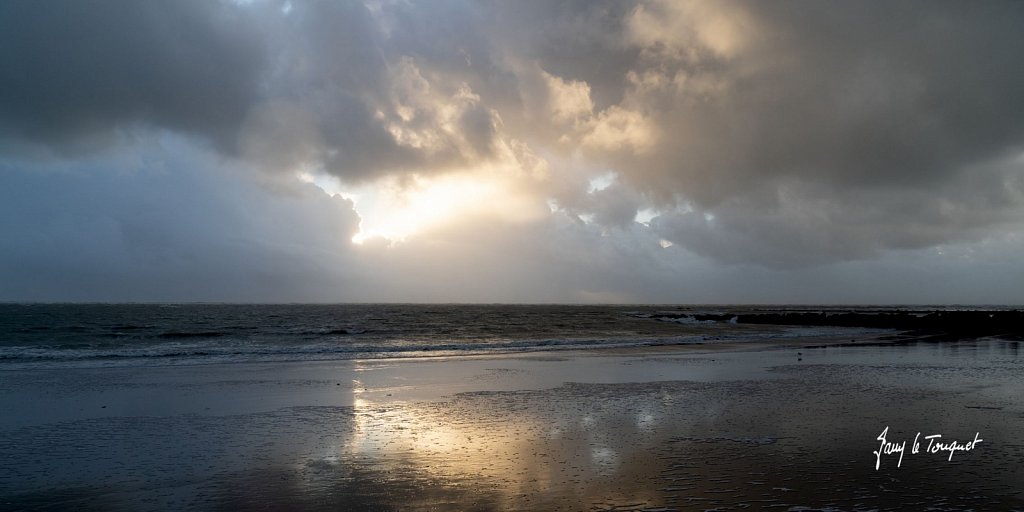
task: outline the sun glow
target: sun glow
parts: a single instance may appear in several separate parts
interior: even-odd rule
[[[536,216],[538,205],[508,176],[484,172],[451,174],[431,177],[415,176],[402,179],[390,178],[354,188],[346,187],[333,176],[304,172],[297,174],[300,180],[314,184],[329,194],[338,195],[352,201],[360,219],[359,232],[352,237],[353,243],[362,244],[373,239],[381,239],[393,244],[402,242],[412,236],[457,223],[490,216],[512,221],[521,221]]]
[[[360,244],[370,239],[381,238],[396,242],[402,241],[411,235],[455,220],[460,217],[492,209],[494,200],[499,197],[499,188],[497,183],[467,176],[446,176],[432,179],[418,178],[401,183],[389,182],[377,186],[372,190],[362,190],[356,194],[356,208],[362,219],[359,233],[353,237],[353,242]]]

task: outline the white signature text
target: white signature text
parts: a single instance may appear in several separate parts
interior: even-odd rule
[[[941,434],[935,434],[924,436],[919,431],[914,437],[909,454],[916,454],[920,452],[922,440],[927,442],[924,453],[934,454],[942,452],[948,452],[947,461],[951,461],[955,452],[960,451],[972,451],[983,439],[979,438],[980,433],[976,432],[973,440],[961,443],[954,440],[944,441]],[[878,450],[872,452],[876,457],[875,469],[879,470],[883,456],[898,456],[896,467],[901,466],[907,447],[907,440],[897,441],[888,439],[889,427],[887,426],[875,440],[881,441]]]

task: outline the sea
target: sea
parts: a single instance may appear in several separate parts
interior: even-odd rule
[[[739,325],[729,314],[755,310],[745,306],[565,305],[281,304],[7,304],[0,304],[0,369],[122,367],[323,360],[442,357],[504,353],[717,343],[737,343],[830,336],[860,336],[880,333],[885,330],[844,327]],[[708,315],[718,315],[716,320],[699,319]]]

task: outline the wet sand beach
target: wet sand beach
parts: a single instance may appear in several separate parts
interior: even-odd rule
[[[520,354],[504,356],[160,367],[4,371],[0,383],[0,510],[939,510],[1024,510],[1024,362],[1018,341],[980,340],[892,345],[823,344],[770,344],[730,348],[698,347]],[[928,452],[926,435],[933,441],[956,442],[970,450]],[[887,440],[906,449],[888,454],[878,439],[885,428]],[[912,454],[915,435],[921,447]]]

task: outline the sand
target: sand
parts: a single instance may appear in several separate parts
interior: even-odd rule
[[[1024,510],[1024,365],[1019,342],[989,340],[885,346],[848,344],[735,346],[521,354],[512,356],[99,369],[0,371],[0,510],[760,510]],[[928,453],[925,435],[962,444],[981,438],[970,450]],[[877,438],[886,428],[889,442],[907,442],[903,457],[885,454]],[[911,453],[918,432],[920,451]]]

